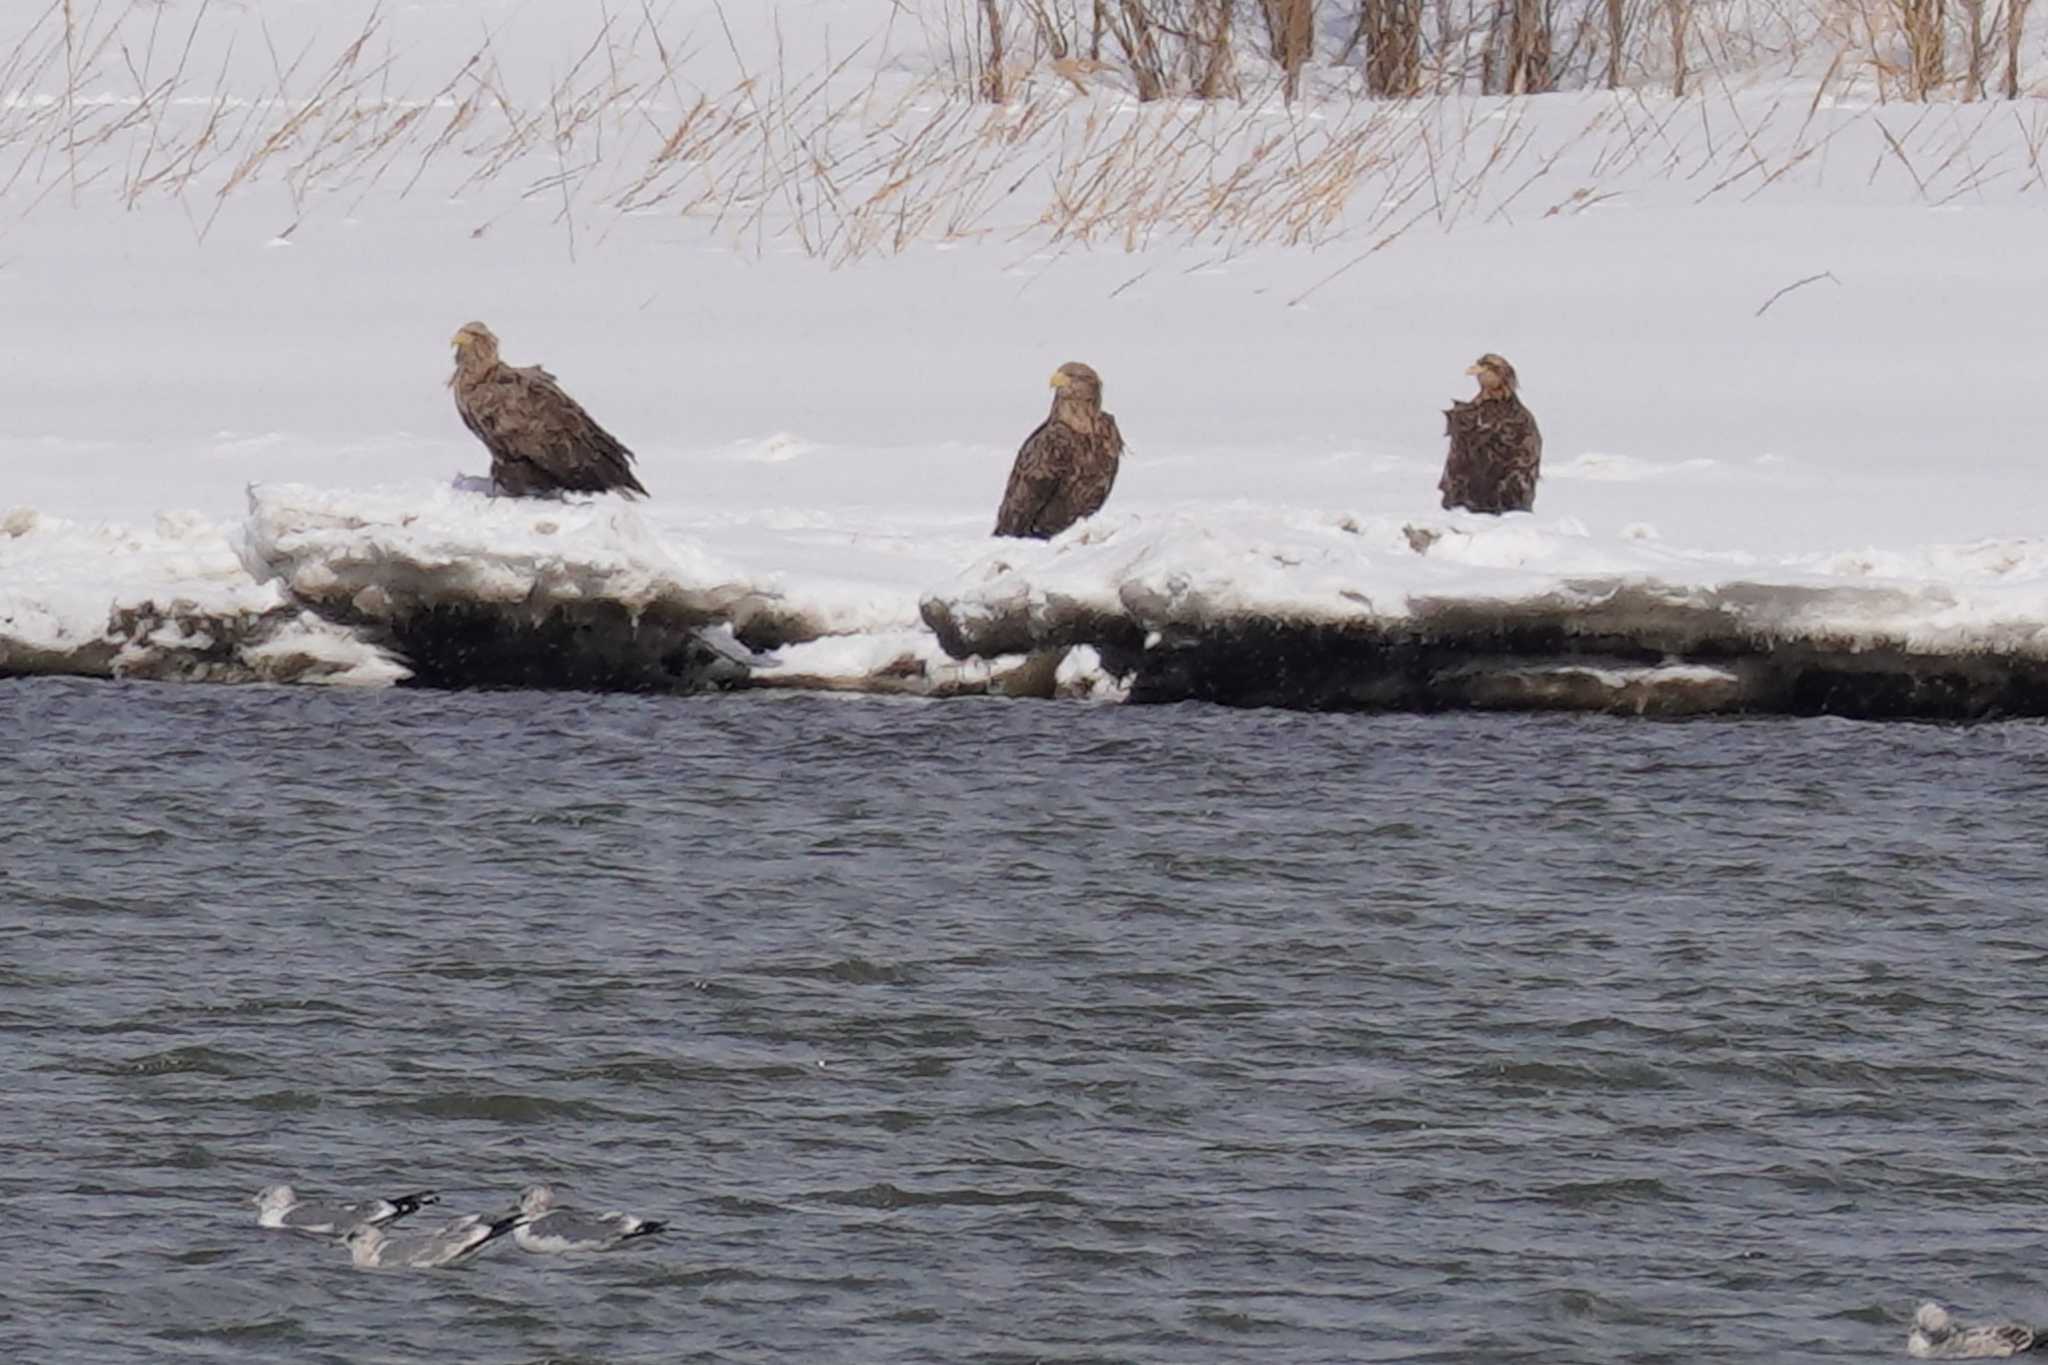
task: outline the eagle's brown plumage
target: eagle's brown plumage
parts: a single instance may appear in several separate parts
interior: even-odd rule
[[[493,483],[500,492],[517,497],[563,492],[619,492],[628,496],[647,493],[632,471],[633,454],[562,390],[553,375],[540,366],[511,367],[500,360],[497,337],[484,325],[472,321],[452,338],[457,366],[449,382],[459,416],[491,453]]]
[[[1112,490],[1124,445],[1114,417],[1102,410],[1102,381],[1095,371],[1085,364],[1065,363],[1050,380],[1055,393],[1050,415],[1025,441],[1016,456],[996,522],[994,535],[1046,539],[1100,510]]]
[[[1532,510],[1540,469],[1542,440],[1534,418],[1517,396],[1517,378],[1513,367],[1499,355],[1488,353],[1466,371],[1479,380],[1479,392],[1472,400],[1456,401],[1446,412],[1449,450],[1439,485],[1443,506],[1493,514]]]

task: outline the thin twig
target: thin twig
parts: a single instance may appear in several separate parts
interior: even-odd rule
[[[1823,271],[1796,281],[1781,288],[1771,295],[1755,312],[1754,317],[1761,317],[1781,298],[1807,285],[1824,280],[1832,281],[1840,287],[1841,281],[1829,271]]]

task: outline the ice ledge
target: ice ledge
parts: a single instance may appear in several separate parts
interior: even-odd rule
[[[1005,544],[921,607],[944,649],[958,658],[1092,645],[1127,679],[1133,702],[1199,701],[1307,709],[1548,709],[1643,714],[1769,713],[1944,718],[2048,714],[2048,546],[2015,541],[1767,563],[1668,550],[1633,534],[1602,543],[1573,525],[1457,517],[1432,525],[1274,514],[1250,508],[1224,525],[1182,517],[1085,525],[1049,545]]]
[[[1641,526],[1604,539],[1566,521],[1445,517],[1421,524],[1308,514],[1252,503],[1082,525],[1052,543],[999,542],[957,581],[921,601],[925,629],[912,623],[913,581],[885,581],[850,598],[829,568],[794,587],[779,574],[753,579],[685,539],[656,536],[635,507],[612,500],[510,501],[449,489],[334,492],[287,485],[252,490],[247,518],[233,528],[172,512],[148,529],[63,522],[25,510],[0,515],[0,674],[57,673],[189,681],[550,687],[667,692],[741,686],[948,696],[986,694],[1361,709],[1553,709],[1645,714],[1770,712],[1944,718],[2048,714],[2048,544],[2010,541],[1774,561],[1669,549]]]
[[[194,514],[164,513],[148,528],[73,523],[19,507],[0,516],[0,676],[61,675],[169,681],[387,686],[408,677],[403,663],[348,628],[323,620],[268,585],[254,583],[216,525]]]
[[[458,489],[333,492],[294,485],[252,487],[241,551],[251,574],[325,620],[360,633],[405,660],[415,683],[448,687],[500,686],[684,692],[741,684],[750,672],[750,651],[707,633],[706,627],[754,628],[772,639],[802,627],[786,619],[779,599],[746,585],[739,574],[689,544],[662,544],[630,504],[613,498],[553,501],[490,498]]]

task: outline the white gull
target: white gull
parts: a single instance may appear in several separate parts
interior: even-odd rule
[[[347,1202],[331,1200],[303,1200],[288,1183],[267,1186],[250,1199],[258,1208],[259,1226],[318,1237],[342,1237],[358,1225],[381,1225],[408,1216],[424,1206],[438,1202],[437,1194],[426,1190],[385,1198]]]
[[[518,1245],[527,1252],[542,1254],[609,1250],[624,1243],[662,1231],[667,1224],[615,1211],[593,1214],[557,1205],[552,1187],[542,1184],[528,1187],[521,1193],[519,1205],[523,1221],[513,1234]]]
[[[2036,1349],[2036,1337],[2032,1328],[2022,1323],[2009,1321],[1992,1324],[1967,1326],[1956,1323],[1942,1306],[1931,1301],[1920,1304],[1907,1340],[1907,1353],[1916,1359],[2002,1358]]]
[[[492,1242],[504,1236],[524,1221],[524,1214],[515,1214],[493,1220],[479,1215],[460,1215],[437,1228],[386,1233],[380,1225],[358,1225],[344,1238],[357,1268],[435,1268],[450,1265],[473,1257]]]

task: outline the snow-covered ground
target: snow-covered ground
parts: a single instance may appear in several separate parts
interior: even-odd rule
[[[1008,623],[981,642],[999,653],[1090,636],[1019,627],[1069,600],[1138,637],[1260,620],[1382,629],[1515,603],[1679,602],[1763,641],[2028,659],[2048,656],[2038,385],[2048,281],[2048,103],[1904,106],[1827,99],[1784,79],[1677,102],[1637,94],[1138,110],[1116,91],[1044,90],[1026,110],[948,105],[929,44],[889,0],[806,0],[655,12],[579,68],[606,10],[592,2],[386,5],[376,82],[319,84],[372,8],[340,0],[233,9],[175,0],[132,14],[92,79],[66,93],[62,66],[0,72],[0,596],[0,670],[384,683],[410,668],[389,604],[412,592],[542,608],[568,594],[617,602],[631,620],[728,622],[757,651],[758,682],[945,692],[983,690],[1017,664],[951,660],[924,621]],[[445,392],[451,333],[471,317],[491,323],[514,364],[540,360],[640,457],[647,503],[503,504],[450,486],[488,467]],[[987,539],[1011,453],[1046,409],[1045,375],[1069,358],[1095,365],[1132,449],[1106,514],[1050,547]],[[1444,405],[1485,350],[1511,357],[1547,439],[1536,515],[1486,522],[1435,508]],[[750,110],[754,125],[664,162],[659,152],[713,110]],[[489,32],[492,102],[453,78]],[[889,184],[915,138],[958,148]],[[95,132],[86,146],[49,136],[67,100]],[[1088,660],[1066,667],[1067,690],[1106,694]],[[1210,148],[1192,191],[1186,145]]]

